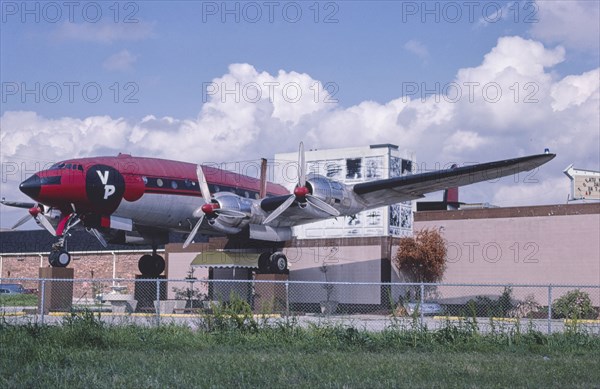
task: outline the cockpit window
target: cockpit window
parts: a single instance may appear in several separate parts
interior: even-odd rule
[[[63,169],[65,167],[65,163],[63,162],[59,162],[54,164],[47,170],[56,170]]]
[[[54,164],[47,170],[56,170],[67,169],[83,171],[84,170],[82,165],[80,164],[72,163],[58,162]]]

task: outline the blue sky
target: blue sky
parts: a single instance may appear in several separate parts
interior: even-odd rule
[[[462,2],[451,2],[452,8],[441,2],[320,2],[274,2],[271,23],[268,8],[264,2],[245,3],[231,2],[223,7],[221,2],[122,2],[117,17],[113,3],[98,3],[103,14],[96,23],[85,22],[95,19],[96,6],[83,9],[83,5],[73,9],[72,16],[76,26],[91,27],[86,36],[64,34],[70,13],[68,7],[59,7],[63,16],[57,19],[54,9],[39,5],[37,14],[27,14],[20,3],[17,11],[6,9],[2,26],[2,81],[23,83],[30,89],[35,82],[58,82],[65,97],[54,103],[42,98],[36,103],[34,95],[22,95],[22,90],[3,99],[2,110],[32,110],[51,118],[66,116],[113,115],[139,119],[148,114],[181,118],[196,117],[203,101],[202,84],[223,74],[230,63],[250,63],[258,70],[274,73],[281,69],[306,73],[321,81],[338,85],[336,96],[342,106],[351,106],[367,99],[383,103],[401,95],[403,82],[447,83],[454,79],[457,69],[477,65],[501,35],[515,35],[528,37],[532,22],[540,19],[537,10],[526,3],[496,2],[468,7]],[[77,95],[72,104],[66,97],[69,88],[63,82],[98,82],[104,95],[98,103],[90,103]],[[598,61],[598,52],[577,53],[574,60],[563,63],[555,70],[567,74],[585,71]],[[107,59],[125,49],[133,59],[129,66],[108,68],[103,65]],[[422,55],[406,48],[407,42],[416,42],[423,50]],[[116,32],[110,37],[102,37],[101,28],[113,28]],[[122,101],[128,93],[140,102],[127,104]],[[504,11],[501,19],[492,13],[501,6]],[[293,23],[298,8],[303,12],[298,21]],[[256,17],[254,4],[261,10],[261,18]],[[115,96],[115,82],[122,96]],[[126,87],[125,83],[135,83],[136,88]]]
[[[211,2],[187,1],[75,2],[72,11],[63,3],[1,1],[0,47],[2,196],[25,200],[15,187],[38,164],[79,156],[125,152],[198,162],[247,160],[295,150],[302,139],[308,148],[345,147],[390,142],[415,152],[418,161],[430,166],[483,161],[536,153],[548,146],[560,156],[539,173],[535,186],[512,181],[475,186],[464,193],[467,201],[515,205],[564,202],[569,185],[561,170],[573,162],[578,168],[600,169],[599,36],[600,3],[595,1],[377,2],[365,1],[319,2]],[[262,86],[262,98],[250,102],[245,94],[237,102],[221,91],[207,95],[206,84],[240,89],[252,84]],[[282,85],[301,85],[301,101],[281,100]],[[481,86],[492,85],[503,93],[501,102],[482,95]],[[460,97],[453,100],[446,96],[452,83],[462,88]],[[278,83],[275,102],[267,99],[268,82]],[[14,214],[2,207],[0,225],[5,228]],[[471,100],[466,86],[475,83],[479,86]],[[9,172],[16,165],[17,175]]]

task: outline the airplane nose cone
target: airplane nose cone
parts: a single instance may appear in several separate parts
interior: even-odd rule
[[[40,177],[34,174],[20,184],[19,189],[25,194],[31,198],[35,198],[39,195],[41,188]]]

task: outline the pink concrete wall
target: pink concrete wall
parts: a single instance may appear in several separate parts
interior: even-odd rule
[[[575,215],[473,219],[437,220],[417,221],[413,224],[415,231],[425,228],[441,228],[448,247],[447,268],[443,279],[443,283],[521,284],[588,285],[600,285],[600,214],[591,214]],[[472,288],[461,291],[457,288],[446,288],[442,294],[446,297],[452,297],[485,294],[497,295],[501,290],[488,293]],[[528,294],[534,294],[538,302],[542,304],[547,301],[547,292],[540,289],[515,289],[515,297],[522,298]],[[600,288],[589,288],[588,292],[595,305],[600,305]],[[574,288],[553,288],[553,300]]]

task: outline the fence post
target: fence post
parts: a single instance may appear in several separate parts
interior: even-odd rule
[[[41,322],[42,326],[44,324],[45,304],[45,279],[41,279],[40,303],[41,317]]]
[[[156,310],[155,308],[156,314],[156,326],[160,326],[160,278],[157,278],[156,281]]]
[[[551,318],[552,320],[552,285],[548,285],[548,319],[547,328],[548,334],[552,334]]]
[[[420,317],[420,322],[421,327],[423,327],[424,321],[424,314],[423,310],[424,298],[424,293],[425,287],[423,281],[420,286],[420,301],[419,305]]]
[[[286,280],[285,283],[286,302],[286,317],[289,317],[289,280]]]

